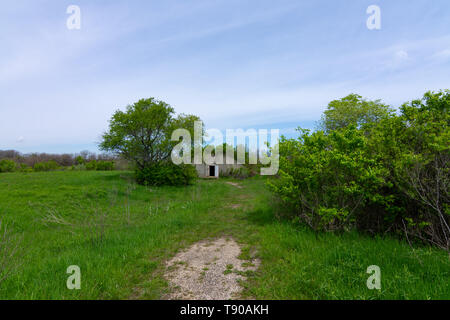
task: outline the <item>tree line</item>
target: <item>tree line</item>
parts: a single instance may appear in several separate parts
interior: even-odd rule
[[[70,168],[80,170],[103,170],[124,169],[128,168],[128,162],[124,159],[115,155],[104,153],[99,154],[85,150],[78,153],[50,154],[51,153],[32,153],[24,154],[15,150],[0,150],[0,172],[9,172],[20,171],[24,172],[37,171],[49,171],[67,168]]]

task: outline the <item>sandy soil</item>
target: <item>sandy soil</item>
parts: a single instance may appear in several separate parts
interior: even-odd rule
[[[251,261],[238,259],[241,252],[239,245],[232,239],[221,238],[214,240],[207,240],[198,242],[186,250],[178,253],[174,258],[167,262],[166,277],[169,281],[172,290],[167,299],[191,300],[195,299],[214,300],[225,300],[238,298],[241,288],[238,281],[246,279],[242,272],[257,270],[259,262],[256,258]]]

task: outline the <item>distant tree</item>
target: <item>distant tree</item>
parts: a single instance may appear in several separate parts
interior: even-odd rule
[[[60,165],[65,166],[70,166],[74,164],[74,158],[72,154],[63,154],[59,156],[59,161],[58,161]]]
[[[90,152],[88,150],[84,150],[80,152],[80,156],[85,160],[89,157]]]
[[[20,152],[13,150],[0,150],[0,159],[13,159],[20,158],[21,156]]]
[[[75,158],[75,163],[78,165],[84,164],[85,163],[85,159],[80,155]]]
[[[384,104],[379,100],[372,101],[363,99],[362,97],[356,94],[351,94],[341,99],[331,101],[325,111],[320,124],[321,129],[327,132],[338,129],[347,127],[353,125],[360,127],[367,124],[374,123],[390,115],[393,111],[389,106]]]

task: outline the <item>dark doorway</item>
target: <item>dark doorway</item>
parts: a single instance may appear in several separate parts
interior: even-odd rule
[[[214,175],[215,177],[215,166],[209,166],[209,176],[213,177]]]

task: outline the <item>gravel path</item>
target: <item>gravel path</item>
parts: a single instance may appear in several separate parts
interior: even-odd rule
[[[208,300],[226,300],[238,298],[241,288],[238,281],[245,279],[244,272],[249,271],[255,271],[259,265],[259,261],[255,258],[252,261],[237,259],[241,252],[239,245],[232,239],[221,238],[214,240],[207,240],[198,242],[186,250],[178,253],[174,258],[167,262],[166,277],[169,281],[172,291],[166,298],[168,299],[187,300],[193,300],[197,299]]]

